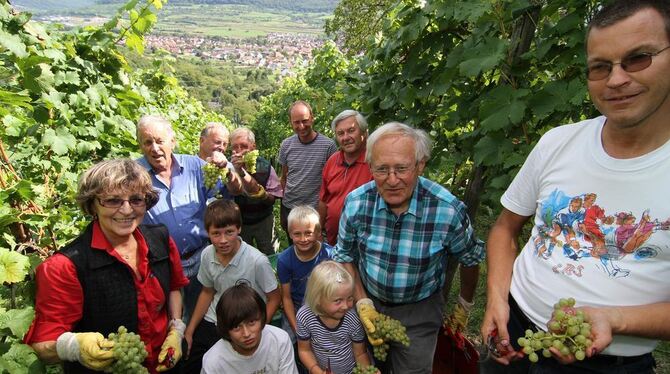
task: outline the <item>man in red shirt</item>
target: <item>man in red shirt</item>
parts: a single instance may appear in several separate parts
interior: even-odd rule
[[[320,216],[322,230],[326,235],[327,244],[336,245],[340,214],[343,208],[345,198],[349,192],[373,179],[368,165],[365,161],[366,143],[368,133],[366,120],[360,113],[354,110],[345,110],[336,116],[331,125],[340,149],[330,157],[324,167],[322,176],[323,180],[320,191],[318,211]]]

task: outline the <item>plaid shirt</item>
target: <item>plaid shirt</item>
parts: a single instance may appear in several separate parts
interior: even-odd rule
[[[422,177],[419,177],[407,211],[398,217],[391,211],[378,193],[374,180],[354,190],[347,196],[340,222],[337,246],[334,253],[334,261],[356,263],[363,283],[369,293],[383,302],[394,303],[409,303],[423,300],[443,287],[447,254],[453,254],[463,266],[475,266],[484,260],[485,254],[483,242],[476,238],[467,214],[465,205],[440,185]]]

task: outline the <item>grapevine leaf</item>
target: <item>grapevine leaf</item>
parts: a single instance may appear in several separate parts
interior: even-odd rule
[[[485,133],[489,131],[496,130],[503,128],[510,124],[515,124],[520,122],[523,118],[527,104],[525,102],[525,97],[529,94],[529,90],[525,89],[514,89],[510,86],[504,85],[495,88],[485,96],[480,107],[479,115],[482,120],[481,123]]]
[[[153,6],[158,10],[160,10],[162,8],[163,4],[161,0],[150,0]]]
[[[144,50],[143,39],[142,37],[134,33],[129,33],[125,41],[127,46],[131,49],[136,51],[137,53],[142,54]]]
[[[17,252],[9,250],[5,248],[0,248],[0,283],[16,283],[24,280],[27,274],[29,262],[27,257]]]
[[[103,28],[106,30],[110,31],[117,27],[119,21],[119,17],[117,16],[115,16],[110,19],[110,20],[105,23],[104,22]]]
[[[130,11],[134,9],[139,2],[139,0],[131,0],[127,2],[124,7],[126,11],[127,10]]]
[[[28,95],[26,91],[17,92],[13,92],[7,91],[3,89],[0,89],[0,104],[11,106],[18,106],[26,108],[30,108],[31,107],[30,103],[31,99],[29,95]]]
[[[483,71],[492,69],[500,63],[505,57],[508,42],[497,38],[489,37],[485,37],[476,47],[467,49],[463,55],[463,60],[459,65],[460,72],[469,77],[473,77],[478,75]]]
[[[26,45],[23,43],[18,35],[10,34],[4,30],[0,29],[0,46],[1,46],[8,50],[18,58],[25,58],[29,55],[26,49]]]
[[[7,369],[9,373],[21,373],[30,372],[27,368],[31,368],[36,361],[39,361],[33,349],[28,345],[18,343],[20,344],[13,344],[7,353],[6,353],[0,357],[4,362],[5,367],[12,369]],[[37,366],[40,366],[39,362]]]
[[[484,14],[489,11],[493,3],[494,2],[472,1],[460,1],[458,2],[454,2],[453,7],[453,17],[457,20],[468,22],[474,22],[478,19]]]
[[[80,79],[78,73],[73,71],[69,71],[67,72],[60,72],[56,73],[55,78],[56,85],[65,84],[79,85],[80,83]]]
[[[61,155],[66,154],[68,150],[74,148],[76,143],[76,139],[67,129],[63,127],[59,127],[55,132],[53,129],[47,129],[44,134],[42,138],[42,144],[49,146],[56,154]]]
[[[34,311],[32,307],[28,307],[21,309],[11,309],[6,312],[8,318],[0,327],[1,328],[9,328],[14,336],[22,338],[28,330],[34,317]],[[25,264],[26,270],[29,264],[26,256]],[[23,274],[27,275],[27,270]]]
[[[2,204],[0,207],[0,228],[5,227],[15,222],[19,222],[19,215],[16,210]]]

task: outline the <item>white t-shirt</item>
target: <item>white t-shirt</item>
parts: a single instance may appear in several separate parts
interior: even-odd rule
[[[229,373],[242,374],[255,374],[259,373],[270,374],[294,374],[298,373],[294,358],[293,347],[287,333],[281,329],[271,325],[265,325],[259,346],[252,356],[244,356],[235,351],[230,342],[221,339],[204,354],[201,374],[225,374]]]
[[[251,287],[258,292],[262,299],[266,301],[266,294],[271,292],[278,288],[276,277],[267,256],[245,242],[241,241],[240,248],[228,265],[224,267],[217,259],[214,246],[210,245],[203,249],[201,256],[201,262],[197,277],[203,286],[215,289],[215,294],[204,318],[209,322],[216,324],[216,306],[223,292],[236,284],[238,280],[245,279],[249,282]]]
[[[601,134],[605,117],[593,119],[552,129],[542,137],[501,199],[503,206],[516,214],[535,217],[531,237],[514,263],[511,293],[528,318],[544,329],[553,309],[553,304],[563,297],[575,297],[577,305],[604,306],[639,305],[670,301],[670,286],[666,283],[670,276],[670,201],[667,194],[670,183],[670,142],[643,156],[630,159],[616,159],[609,156],[602,147]],[[656,344],[655,340],[629,336],[616,336],[604,354],[634,356],[652,351]]]

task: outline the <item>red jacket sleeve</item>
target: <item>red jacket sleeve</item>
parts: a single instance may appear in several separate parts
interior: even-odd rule
[[[74,264],[65,255],[55,254],[37,267],[36,272],[36,286],[35,317],[31,326],[24,339],[25,344],[56,340],[62,333],[71,331],[75,324],[82,318],[83,308],[83,291],[79,282]]]

